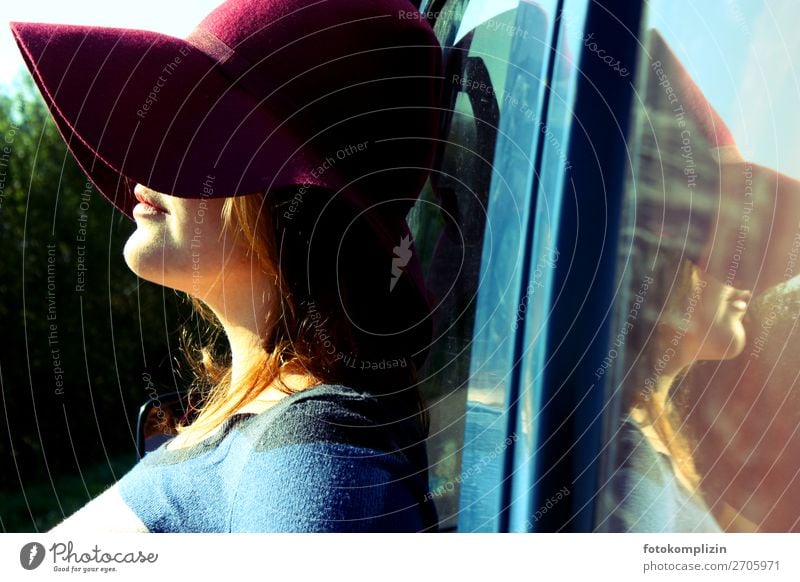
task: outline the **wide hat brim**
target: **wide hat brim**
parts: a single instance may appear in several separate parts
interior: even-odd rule
[[[133,187],[137,181],[155,190],[180,197],[225,197],[296,185],[320,186],[337,192],[345,185],[334,170],[321,175],[313,171],[325,161],[254,97],[231,83],[216,65],[216,60],[186,40],[154,32],[104,27],[12,22],[10,26],[26,64],[71,152],[101,193],[130,218],[134,204]]]
[[[733,133],[662,35],[656,29],[649,31],[649,70],[645,98],[647,119],[640,139],[636,191],[636,236],[651,248],[678,251],[720,281],[758,293],[797,274],[790,254],[797,229],[797,217],[800,213],[800,181],[776,170],[750,161],[742,154]]]

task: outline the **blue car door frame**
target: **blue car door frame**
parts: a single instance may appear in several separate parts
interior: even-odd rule
[[[459,531],[591,531],[593,526],[605,401],[604,385],[593,382],[593,374],[608,349],[615,278],[616,243],[624,182],[630,167],[627,150],[628,115],[633,95],[632,74],[624,75],[598,55],[597,42],[584,39],[602,38],[603,50],[634,71],[642,3],[568,0],[537,3],[519,2],[515,26],[525,32],[513,44],[505,93],[497,98],[508,99],[498,131],[474,329],[462,465]],[[565,50],[564,35],[581,31],[576,55]],[[531,50],[531,38],[548,45],[544,53]]]

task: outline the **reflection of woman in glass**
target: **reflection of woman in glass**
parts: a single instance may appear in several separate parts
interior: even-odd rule
[[[612,472],[605,509],[611,531],[720,531],[699,490],[700,480],[693,461],[693,448],[683,429],[683,420],[677,408],[678,398],[683,387],[683,376],[694,362],[729,359],[737,356],[745,346],[743,321],[751,294],[725,284],[684,257],[682,252],[644,243],[637,246],[641,256],[633,260],[632,293],[641,306],[627,336],[625,351],[624,405],[628,413],[616,434],[616,468]]]

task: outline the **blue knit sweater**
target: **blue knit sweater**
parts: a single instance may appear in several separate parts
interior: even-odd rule
[[[286,397],[261,414],[236,414],[227,420],[220,431],[195,446],[168,451],[164,445],[150,453],[119,481],[120,496],[151,532],[321,532],[392,531],[411,532],[436,530],[437,518],[432,500],[424,498],[427,490],[427,462],[424,440],[411,438],[410,424],[388,421],[387,412],[378,400],[341,385],[323,385]]]
[[[603,492],[600,509],[602,526],[608,525],[611,532],[665,533],[674,532],[695,532],[720,533],[721,530],[699,492],[690,492],[678,480],[669,457],[657,451],[645,436],[640,425],[628,416],[622,423],[617,438],[617,455],[621,462]]]

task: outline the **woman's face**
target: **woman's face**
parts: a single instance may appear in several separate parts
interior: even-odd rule
[[[719,280],[692,264],[690,289],[687,297],[675,305],[670,318],[670,326],[675,332],[673,339],[674,345],[682,344],[683,352],[694,361],[705,360],[721,360],[735,358],[745,349],[746,337],[743,321],[751,298],[751,292],[737,289]]]
[[[233,237],[223,229],[222,209],[225,199],[185,199],[158,193],[138,183],[134,191],[138,202],[133,212],[137,228],[124,246],[124,257],[131,270],[142,278],[192,295],[212,306],[220,301],[235,299],[245,291],[251,298],[255,289],[263,289],[267,282],[259,279],[263,274],[252,261],[245,248],[234,244]]]

